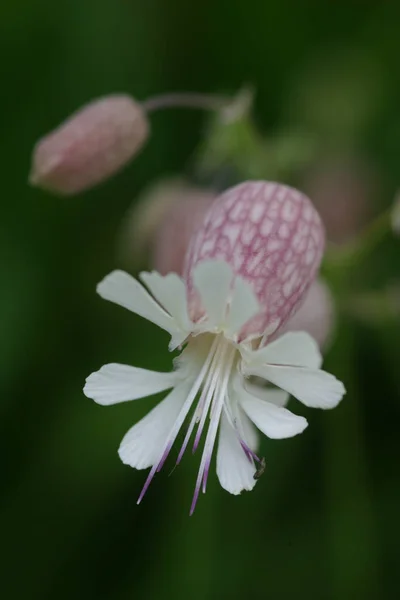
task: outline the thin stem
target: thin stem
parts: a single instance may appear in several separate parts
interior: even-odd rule
[[[156,472],[159,472],[164,463],[175,440],[180,430],[203,382],[203,380],[209,368],[217,346],[218,340],[216,336],[215,338],[206,359],[198,375],[193,384],[188,387],[188,394],[178,416],[171,429],[168,435],[167,440],[158,458],[155,462],[145,482],[144,486],[138,499],[137,504],[140,504]],[[172,394],[177,392],[175,391],[180,388],[175,388]]]
[[[391,208],[383,212],[364,229],[359,236],[347,245],[340,249],[331,251],[327,256],[328,262],[335,265],[339,263],[341,267],[348,265],[351,267],[357,265],[369,255],[390,231]]]
[[[142,107],[147,113],[162,109],[175,108],[187,108],[217,111],[227,106],[232,100],[226,97],[208,94],[184,92],[178,92],[159,95],[148,99],[142,102]]]

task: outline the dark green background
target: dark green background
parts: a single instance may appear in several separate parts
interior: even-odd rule
[[[0,594],[7,599],[97,599],[166,598],[371,599],[399,597],[399,538],[399,322],[388,319],[369,324],[342,317],[336,341],[327,358],[327,368],[343,379],[349,392],[340,407],[331,413],[297,409],[308,417],[311,426],[298,439],[262,444],[268,470],[252,493],[233,498],[221,489],[214,476],[193,517],[187,517],[199,458],[187,458],[169,479],[167,469],[153,484],[140,508],[135,503],[146,473],[124,467],[115,452],[125,431],[155,403],[153,399],[103,409],[82,395],[84,378],[104,363],[121,361],[151,368],[168,368],[167,337],[123,310],[99,300],[94,285],[115,265],[115,238],[121,218],[141,188],[161,175],[181,171],[201,137],[204,115],[188,111],[169,111],[154,115],[152,138],[142,154],[122,174],[96,189],[74,198],[60,199],[27,187],[30,155],[34,142],[79,106],[97,96],[123,90],[141,99],[162,91],[185,90],[233,92],[248,81],[257,87],[255,114],[260,128],[266,133],[299,125],[320,136],[327,153],[351,152],[367,156],[381,172],[384,193],[377,200],[377,212],[389,204],[399,181],[400,147],[400,3],[365,0],[290,1],[286,0],[7,0],[0,7],[1,92],[0,99],[1,130],[0,309],[0,359],[1,527]],[[360,283],[372,289],[398,276],[399,244],[390,240],[358,272]]]

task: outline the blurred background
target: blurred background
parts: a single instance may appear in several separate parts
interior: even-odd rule
[[[153,484],[140,508],[135,504],[146,474],[123,466],[116,452],[123,434],[158,401],[154,398],[103,409],[82,394],[85,377],[106,362],[121,362],[154,369],[167,369],[170,363],[164,335],[149,324],[95,296],[96,282],[119,264],[116,245],[123,217],[145,187],[163,177],[184,172],[198,183],[211,183],[192,166],[210,123],[202,111],[169,110],[152,116],[152,135],[143,151],[123,172],[97,188],[71,198],[60,198],[27,186],[33,144],[77,108],[97,96],[124,91],[141,100],[160,92],[180,90],[234,94],[246,83],[255,87],[254,123],[269,145],[271,159],[293,152],[284,178],[310,194],[323,214],[333,248],[347,242],[391,204],[400,181],[400,3],[371,0],[337,0],[333,2],[185,0],[16,0],[0,5],[2,216],[0,223],[1,316],[0,359],[0,420],[3,463],[0,480],[1,562],[0,594],[5,598],[27,599],[230,598],[382,599],[398,597],[400,479],[399,474],[399,314],[381,302],[383,290],[396,289],[399,276],[399,242],[387,234],[343,283],[336,273],[334,285],[340,310],[333,342],[326,353],[326,368],[344,381],[348,392],[340,406],[330,413],[293,408],[308,418],[311,426],[297,439],[271,442],[262,440],[268,470],[253,491],[234,498],[221,489],[214,474],[193,518],[188,514],[199,457],[188,457],[170,478],[166,469]],[[266,165],[250,175],[264,178],[274,171]],[[222,187],[240,177],[224,171]]]

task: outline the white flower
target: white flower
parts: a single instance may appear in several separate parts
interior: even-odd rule
[[[190,514],[194,511],[200,488],[205,492],[212,454],[218,431],[217,473],[221,486],[233,495],[253,488],[257,478],[257,428],[270,438],[281,439],[300,434],[307,426],[307,420],[285,409],[289,393],[309,407],[334,408],[345,393],[344,385],[330,374],[320,370],[321,356],[316,342],[305,332],[287,333],[264,347],[256,348],[261,338],[241,339],[239,334],[245,324],[258,313],[260,307],[249,284],[234,274],[230,266],[223,261],[209,260],[199,264],[194,268],[193,281],[201,299],[205,314],[199,322],[192,322],[187,307],[187,291],[184,281],[174,273],[162,276],[155,272],[140,274],[150,293],[136,279],[121,271],[114,271],[99,284],[97,291],[104,298],[125,307],[158,325],[171,335],[170,350],[185,345],[171,373],[161,373],[119,364],[107,364],[87,378],[84,393],[99,404],[108,405],[149,396],[168,389],[173,389],[148,415],[130,429],[123,439],[118,453],[124,463],[138,469],[152,467],[138,501],[142,499],[155,473],[160,471],[183,424],[189,417],[189,426],[177,460],[179,464],[195,428],[194,451],[198,446],[203,430],[207,431]],[[261,378],[278,388],[262,388],[251,383],[250,376]]]

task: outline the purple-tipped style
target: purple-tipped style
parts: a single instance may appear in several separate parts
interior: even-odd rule
[[[90,188],[111,176],[124,166],[141,148],[148,136],[149,125],[145,114],[138,102],[126,95],[111,95],[94,101],[80,109],[56,129],[40,140],[36,145],[33,152],[31,173],[29,180],[31,184],[62,195],[72,195]]]
[[[298,308],[315,277],[322,257],[324,246],[324,231],[320,217],[309,199],[302,193],[285,185],[271,182],[249,181],[233,187],[217,198],[208,212],[202,226],[192,241],[188,251],[185,274],[189,290],[189,305],[191,317],[196,321],[201,317],[203,309],[192,282],[192,273],[197,264],[207,259],[224,260],[231,266],[235,274],[240,276],[249,283],[260,304],[261,310],[241,331],[240,338],[265,335],[264,343],[278,332]]]

